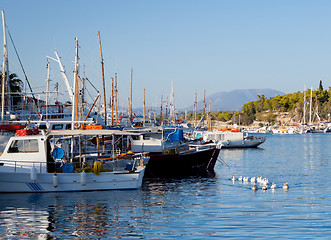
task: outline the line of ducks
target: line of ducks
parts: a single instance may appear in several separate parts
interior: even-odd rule
[[[256,178],[257,177],[252,177],[252,178],[239,176],[237,180],[234,175],[233,175],[231,180],[234,181],[239,180],[237,181],[244,182],[249,182],[249,179],[252,184],[253,182],[254,184],[251,189],[255,191],[259,189],[258,188],[255,182],[260,183],[262,186],[262,190],[266,190],[268,189],[269,181],[267,178],[263,178],[259,176]],[[288,182],[285,182],[282,188],[286,190],[290,189],[289,188]],[[276,189],[276,184],[274,183],[273,182],[269,189]]]

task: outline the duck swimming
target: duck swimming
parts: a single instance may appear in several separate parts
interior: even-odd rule
[[[236,179],[234,175],[232,177],[232,181],[235,181]]]
[[[251,189],[255,191],[258,190],[258,187],[254,184]]]
[[[238,180],[241,181],[243,180],[243,177],[241,176],[239,176]]]
[[[289,189],[289,186],[287,182],[285,184],[284,182],[283,189]]]
[[[267,185],[263,185],[262,188],[262,190],[267,190],[268,189]]]
[[[273,182],[270,188],[272,189],[276,189],[276,184],[274,183]]]
[[[251,180],[252,183],[255,183],[256,178],[254,177],[252,177]]]

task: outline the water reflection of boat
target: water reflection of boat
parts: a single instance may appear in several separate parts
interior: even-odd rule
[[[83,237],[108,238],[125,235],[134,227],[135,221],[130,222],[129,218],[125,217],[128,213],[128,209],[133,208],[132,201],[136,203],[138,208],[142,206],[142,190],[130,190],[126,191],[114,190],[115,191],[57,193],[41,194],[37,193],[19,194],[1,194],[0,197],[0,238],[13,239],[67,239],[73,237]]]

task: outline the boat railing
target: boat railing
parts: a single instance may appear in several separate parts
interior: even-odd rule
[[[51,165],[55,165],[53,166],[55,167],[56,162],[41,162],[29,161],[9,160],[1,160],[0,163],[0,170],[4,167],[9,167],[5,170],[13,169],[13,172],[23,172],[28,170],[26,169],[36,168],[37,172],[39,169],[39,173],[46,172],[47,172],[47,167]]]
[[[194,150],[198,151],[199,150],[203,150],[211,148],[214,148],[218,145],[214,143],[206,143],[204,144],[189,144],[189,148],[190,150]]]
[[[36,169],[38,173],[55,173],[82,172],[83,170],[88,171],[93,171],[93,167],[95,162],[101,162],[102,168],[106,171],[131,170],[139,166],[143,166],[149,158],[149,156],[147,152],[143,153],[134,153],[126,157],[120,158],[106,158],[103,156],[99,156],[91,157],[90,159],[86,158],[82,159],[82,161],[78,161],[78,159],[74,159],[74,161],[67,161],[61,160],[46,162],[27,161],[11,160],[0,160],[0,171],[9,172],[30,172],[32,168]]]

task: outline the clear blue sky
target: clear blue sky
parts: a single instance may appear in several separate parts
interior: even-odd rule
[[[302,90],[304,85],[316,87],[321,79],[325,88],[331,85],[331,0],[279,0],[275,1],[257,0],[210,0],[124,1],[90,1],[59,0],[55,1],[33,1],[1,0],[1,9],[5,11],[7,25],[13,37],[26,71],[33,84],[35,90],[39,91],[35,86],[45,89],[46,67],[46,56],[54,57],[53,50],[56,48],[61,56],[71,82],[74,56],[74,38],[79,37],[81,64],[85,64],[86,76],[101,90],[102,82],[97,32],[100,31],[104,58],[108,95],[110,96],[110,79],[117,71],[119,84],[119,94],[122,104],[127,107],[130,85],[130,68],[133,68],[134,89],[133,107],[142,107],[143,89],[146,88],[146,101],[148,106],[159,104],[161,94],[165,97],[170,95],[171,80],[174,80],[175,99],[177,108],[193,105],[195,89],[198,91],[198,98],[202,99],[204,88],[208,95],[221,91],[252,88],[271,88],[288,93]],[[64,83],[60,75],[58,65],[52,61],[51,71],[52,85],[58,81],[65,93]],[[9,42],[9,56],[16,65],[18,61]],[[10,61],[10,71],[17,73],[23,80],[23,75]],[[91,96],[96,93],[91,89]]]

